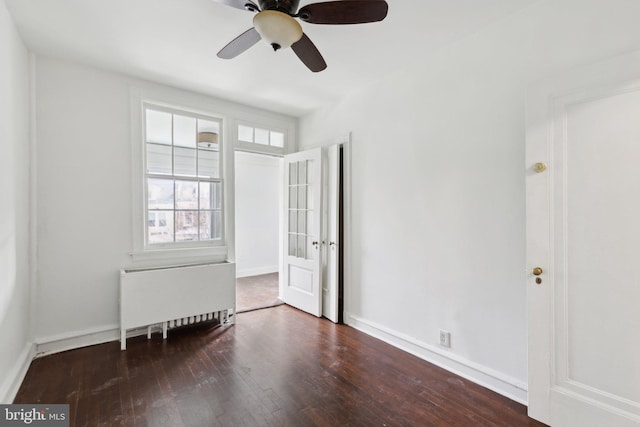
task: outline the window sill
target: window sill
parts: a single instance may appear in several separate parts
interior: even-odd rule
[[[183,248],[156,249],[137,252],[133,252],[129,254],[132,262],[132,267],[147,266],[166,266],[216,262],[224,262],[227,258],[227,246],[217,246],[213,247]]]

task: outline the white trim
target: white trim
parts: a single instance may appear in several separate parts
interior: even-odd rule
[[[29,285],[30,289],[29,308],[29,333],[28,340],[31,340],[35,335],[37,326],[38,304],[38,293],[37,289],[38,277],[38,227],[37,220],[38,216],[37,191],[38,186],[37,175],[37,89],[36,81],[37,69],[37,58],[35,54],[31,52],[30,57],[30,65],[29,74],[30,83],[29,128],[29,234],[28,240],[29,262]]]
[[[347,317],[345,312],[345,321],[350,326],[442,368],[498,393],[521,404],[527,405],[527,387],[526,383],[498,372],[492,369],[451,353],[429,344],[420,341],[414,338],[358,316],[352,314]]]
[[[352,262],[353,258],[352,249],[353,242],[352,235],[352,141],[352,133],[350,132],[342,136],[343,156],[342,160],[343,174],[343,183],[342,187],[343,195],[343,240],[341,243],[343,247],[343,269],[343,321],[347,323],[348,315],[351,311],[351,307],[352,295],[351,291],[352,287]]]
[[[61,352],[80,348],[120,340],[120,324],[112,324],[88,329],[80,331],[76,331],[37,339],[35,345],[34,357],[37,358]],[[134,329],[127,331],[127,338],[146,334],[147,327]]]
[[[24,347],[12,369],[4,375],[5,380],[0,387],[0,403],[5,404],[9,404],[13,402],[35,355],[35,344],[28,342]]]
[[[89,328],[84,330],[68,332],[52,336],[40,338],[36,338],[36,357],[40,357],[51,354],[106,342],[118,340],[120,328],[118,323],[104,326]]]
[[[169,261],[171,265],[178,264],[182,265],[186,263],[209,263],[224,262],[227,257],[227,246],[216,246],[214,247],[190,248],[181,248],[157,250],[149,250],[142,252],[133,252],[129,254],[133,265],[139,265],[148,262],[152,262]],[[166,263],[161,266],[167,266]]]
[[[275,273],[279,272],[277,263],[276,265],[266,266],[239,270],[235,273],[237,278],[247,277],[266,274]]]

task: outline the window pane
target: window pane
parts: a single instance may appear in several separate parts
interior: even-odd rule
[[[300,213],[301,217],[303,214],[306,216],[306,229],[305,231],[313,230],[313,212],[311,211],[304,211]]]
[[[218,134],[220,133],[220,125],[218,122],[214,121],[199,119],[197,120],[198,124],[198,132],[210,132]]]
[[[200,182],[200,209],[221,209],[222,203],[222,196],[221,191],[222,187],[221,183],[217,182]]]
[[[146,141],[162,144],[171,144],[172,122],[172,114],[148,109],[146,111]]]
[[[289,164],[289,185],[293,185],[297,184],[298,173],[297,168],[297,162],[293,162]]]
[[[219,155],[219,151],[214,151],[198,149],[198,176],[202,177],[215,178],[220,178]]]
[[[255,141],[253,141],[257,144],[265,145],[269,145],[269,130],[257,128],[255,128]]]
[[[213,205],[213,209],[221,209],[222,207],[222,183],[218,182],[216,183],[212,183]]]
[[[173,242],[173,211],[150,211],[148,214],[148,243],[152,244],[154,243]]]
[[[200,209],[213,209],[213,183],[207,182],[200,182],[200,190],[199,195],[200,205]]]
[[[200,227],[199,232],[199,240],[211,240],[213,232],[212,225],[212,211],[200,211],[199,223]]]
[[[270,145],[276,147],[283,148],[284,146],[284,134],[280,132],[276,132],[272,131],[270,133]]]
[[[158,174],[163,174],[172,175],[172,147],[167,145],[150,144],[146,144],[147,154],[146,163],[147,161],[147,173]]]
[[[307,161],[306,160],[298,162],[298,183],[301,184],[307,184]]]
[[[290,187],[289,188],[289,208],[297,208],[297,196],[298,192],[297,191],[298,187],[296,186],[292,186]]]
[[[149,210],[160,209],[174,209],[174,183],[172,179],[157,179],[149,178],[147,181],[147,188],[148,204],[147,206]]]
[[[198,209],[198,182],[176,180],[175,188],[176,209]]]
[[[301,258],[305,258],[306,256],[306,237],[303,235],[298,235],[297,238],[297,257]]]
[[[191,176],[196,176],[196,149],[186,148],[174,147],[174,175]]]
[[[198,135],[198,147],[200,150],[215,151],[219,151],[219,134],[215,133],[207,132],[199,132]]]
[[[305,234],[307,233],[306,222],[307,212],[305,211],[299,211],[298,214],[298,219],[297,232],[301,234]]]
[[[198,211],[175,211],[175,241],[193,241],[198,240]]]
[[[222,212],[220,211],[213,211],[212,214],[212,226],[211,239],[221,239],[222,237]]]
[[[306,209],[307,207],[307,186],[303,185],[302,186],[298,186],[298,192],[297,205],[299,209]]]
[[[297,232],[297,211],[295,210],[289,210],[289,230],[287,230],[291,233],[293,233]]]
[[[174,145],[179,146],[195,148],[196,146],[196,120],[195,118],[178,115],[174,115]]]
[[[254,141],[253,136],[253,129],[254,128],[246,126],[240,125],[238,127],[238,140],[241,141],[248,142],[252,142]]]
[[[297,236],[294,234],[289,234],[289,248],[288,252],[290,256],[296,256]]]

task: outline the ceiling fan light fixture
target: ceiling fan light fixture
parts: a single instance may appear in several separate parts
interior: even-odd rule
[[[214,132],[207,131],[203,131],[197,133],[197,139],[198,147],[203,148],[209,148],[216,147],[219,141],[219,137],[218,133]]]
[[[287,48],[301,39],[303,34],[302,27],[294,18],[287,14],[279,11],[271,10],[265,10],[254,15],[253,23],[255,28],[265,42],[271,45],[276,50],[283,48]]]

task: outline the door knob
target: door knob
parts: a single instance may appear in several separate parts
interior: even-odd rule
[[[542,268],[538,267],[535,267],[533,270],[533,274],[536,276],[538,276],[542,274],[543,272]]]

